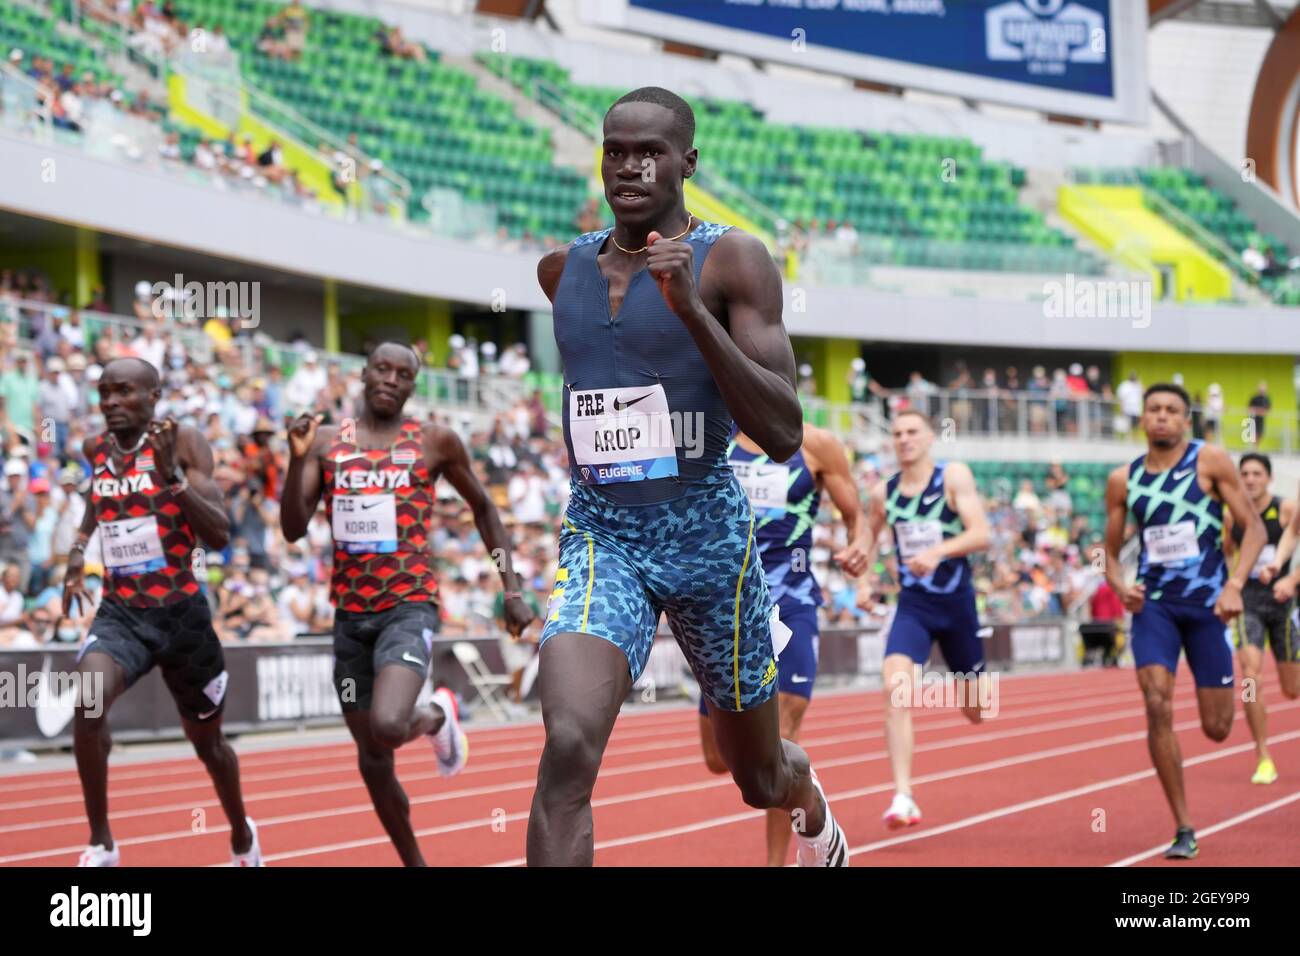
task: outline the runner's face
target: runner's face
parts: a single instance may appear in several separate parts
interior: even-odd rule
[[[627,226],[649,229],[658,225],[682,206],[683,179],[693,175],[697,154],[693,148],[684,151],[673,137],[674,114],[668,109],[651,103],[625,103],[611,112],[605,122],[601,173],[607,202],[617,221]]]
[[[101,376],[98,386],[100,406],[107,428],[113,432],[130,432],[142,430],[153,418],[157,396],[155,390],[146,387],[143,383],[118,369],[110,368]]]
[[[1169,392],[1155,392],[1147,398],[1141,420],[1143,428],[1152,447],[1159,448],[1171,448],[1177,446],[1185,436],[1188,425],[1189,412],[1187,407],[1177,394]]]
[[[930,450],[934,436],[927,424],[917,415],[904,415],[894,422],[892,432],[895,453],[900,465],[910,465],[922,459]]]
[[[1251,460],[1241,466],[1240,473],[1243,486],[1248,496],[1253,499],[1259,499],[1268,494],[1270,482],[1270,477],[1260,462]]]
[[[414,388],[416,375],[416,365],[414,356],[409,350],[393,345],[384,345],[373,352],[362,374],[365,401],[368,407],[384,417],[391,417],[399,414]]]

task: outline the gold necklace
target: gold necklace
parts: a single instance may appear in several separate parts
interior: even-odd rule
[[[644,246],[639,249],[633,250],[622,247],[613,236],[613,232],[611,231],[610,237],[615,246],[621,251],[628,254],[637,254],[649,250],[649,245]],[[693,214],[688,214],[688,224],[685,230],[684,230],[676,236],[668,237],[668,241],[675,241],[679,239],[690,231],[693,220]]]

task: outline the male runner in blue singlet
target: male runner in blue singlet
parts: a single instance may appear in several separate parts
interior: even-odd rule
[[[1173,691],[1179,655],[1185,651],[1197,688],[1197,699],[1203,732],[1218,743],[1229,735],[1233,718],[1233,648],[1224,626],[1243,611],[1243,587],[1267,539],[1263,525],[1245,493],[1230,457],[1220,448],[1187,438],[1191,400],[1181,385],[1157,384],[1146,389],[1141,422],[1148,439],[1148,452],[1110,473],[1106,491],[1106,574],[1110,585],[1132,615],[1132,648],[1147,712],[1149,752],[1178,827],[1165,856],[1171,859],[1193,859],[1199,852],[1186,801],[1180,749],[1173,728]],[[1120,559],[1129,511],[1142,541],[1136,584],[1126,583]],[[1225,504],[1243,531],[1237,564],[1226,581],[1222,536]]]
[[[661,611],[665,613],[709,703],[718,749],[747,803],[759,809],[780,808],[790,813],[803,865],[847,866],[848,848],[801,747],[780,738],[770,600],[753,538],[754,514],[725,457],[734,422],[777,462],[796,455],[803,435],[793,353],[781,319],[783,297],[779,272],[761,241],[731,228],[697,221],[685,208],[683,185],[696,169],[693,111],[680,97],[657,87],[624,95],[606,114],[601,174],[616,226],[580,237],[539,262],[539,282],[553,304],[555,333],[565,375],[564,432],[570,458],[572,493],[561,531],[557,580],[541,637],[539,681],[546,736],[528,828],[528,860],[531,865],[589,865],[594,851],[590,796],[615,717],[646,662]]]

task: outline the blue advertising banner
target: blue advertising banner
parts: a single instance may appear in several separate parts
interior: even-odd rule
[[[898,60],[991,78],[1109,97],[1113,92],[1110,34],[1109,0],[629,0],[631,7],[698,20],[725,27],[847,52]]]
[[[601,26],[640,33],[701,47],[907,88],[923,89],[973,100],[1000,102],[1056,114],[1145,123],[1149,99],[1146,71],[1147,5],[1139,0],[578,0],[588,20]]]

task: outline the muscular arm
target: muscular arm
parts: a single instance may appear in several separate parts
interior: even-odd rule
[[[177,436],[177,462],[184,471],[189,487],[177,497],[177,502],[199,540],[219,550],[225,548],[230,539],[231,530],[229,518],[224,506],[220,490],[213,479],[214,461],[211,449],[206,440],[198,430],[189,426],[183,426]]]
[[[856,486],[851,473],[846,450],[841,442],[829,431],[809,425],[804,425],[804,440],[805,452],[811,451],[819,479],[845,522],[848,543],[865,547],[866,524],[863,519],[863,511]]]
[[[887,516],[885,508],[885,483],[881,480],[871,489],[865,516],[865,546],[868,571],[873,566],[877,558],[879,549],[879,539],[887,524]]]
[[[427,425],[424,434],[426,459],[429,463],[430,472],[445,477],[471,509],[477,529],[500,575],[504,589],[508,592],[522,590],[513,567],[511,553],[512,543],[501,521],[497,508],[473,472],[468,453],[455,432],[442,426]]]
[[[783,294],[780,274],[763,244],[757,238],[733,230],[717,241],[702,270],[701,284],[706,276],[721,287],[728,319],[730,335],[696,296],[694,307],[682,318],[710,369],[731,414],[743,432],[751,437],[774,461],[786,461],[797,452],[803,437],[802,409],[795,388],[795,359],[782,319]]]
[[[1292,516],[1290,521],[1285,523],[1284,532],[1277,546],[1276,555],[1273,563],[1278,568],[1282,567],[1293,554],[1298,540],[1300,540],[1300,508],[1296,507],[1294,502],[1287,501],[1292,505]],[[1296,577],[1294,572],[1300,569],[1293,569],[1292,577]]]
[[[1120,555],[1124,545],[1128,506],[1127,469],[1119,466],[1111,472],[1108,478],[1105,494],[1106,525],[1105,536],[1106,563],[1105,568],[1106,579],[1118,596],[1125,593]]]
[[[284,479],[280,507],[280,523],[282,532],[288,542],[297,541],[305,535],[311,518],[315,512],[322,495],[322,478],[321,459],[333,440],[337,427],[320,427],[307,454],[299,458],[291,457]]]
[[[944,558],[958,558],[987,548],[990,540],[990,530],[978,490],[969,467],[959,461],[948,464],[944,477],[945,488],[950,491],[950,503],[961,519],[964,530],[959,534],[942,542],[937,549]]]

